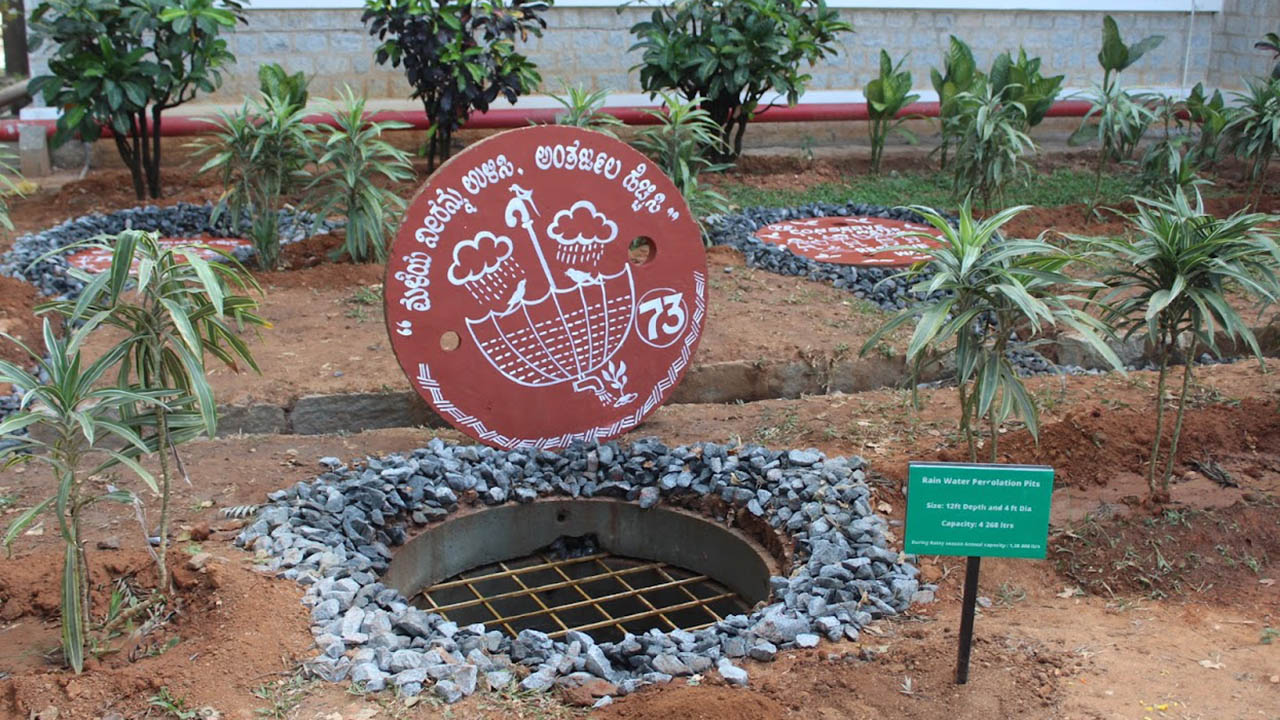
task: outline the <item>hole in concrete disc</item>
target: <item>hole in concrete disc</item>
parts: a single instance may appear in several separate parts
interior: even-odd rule
[[[443,351],[455,351],[460,345],[460,336],[455,331],[447,331],[441,335],[440,344]]]
[[[527,627],[561,638],[570,630],[583,630],[600,642],[621,640],[625,631],[637,635],[654,628],[666,633],[674,629],[697,630],[732,614],[746,613],[769,595],[768,578],[777,572],[777,562],[753,540],[697,513],[661,506],[645,509],[634,503],[600,499],[582,500],[549,499],[464,513],[429,527],[398,550],[382,580],[420,606],[462,626],[479,623],[514,636]]]
[[[656,257],[656,246],[654,242],[651,238],[644,236],[640,236],[633,240],[630,247],[630,260],[633,264],[640,265],[644,265],[653,261]]]

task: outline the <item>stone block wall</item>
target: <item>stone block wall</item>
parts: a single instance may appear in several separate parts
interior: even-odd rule
[[[1100,44],[1101,12],[848,10],[841,11],[856,31],[845,38],[839,55],[811,69],[813,90],[860,90],[877,73],[879,49],[887,48],[895,60],[910,50],[907,63],[918,89],[930,89],[929,68],[940,64],[951,33],[969,42],[982,65],[988,65],[997,52],[1022,46],[1043,57],[1045,71],[1066,74],[1068,87],[1086,88],[1100,76],[1095,56]],[[373,62],[374,39],[362,28],[359,9],[336,10],[249,10],[249,26],[238,29],[231,43],[240,65],[210,102],[235,103],[257,88],[256,69],[260,63],[278,62],[291,71],[302,71],[313,77],[313,95],[330,96],[345,83],[373,99],[405,100],[410,90],[400,70],[380,67]],[[625,51],[634,41],[627,29],[648,13],[644,9],[556,8],[548,12],[549,29],[541,39],[533,39],[523,48],[538,64],[544,78],[543,91],[558,92],[566,83],[619,92],[640,92],[637,77],[628,70],[638,61],[638,54]],[[1115,16],[1126,38],[1163,33],[1167,41],[1125,73],[1125,82],[1132,86],[1177,87],[1181,82],[1188,37],[1188,16],[1183,13],[1120,13]],[[1207,78],[1216,26],[1213,14],[1199,16],[1190,36],[1189,85]],[[1276,0],[1234,0],[1235,4],[1280,5]]]
[[[1254,44],[1267,32],[1280,32],[1280,0],[1224,0],[1223,11],[1214,15],[1205,24],[1213,24],[1213,41],[1206,83],[1212,87],[1239,88],[1244,87],[1243,78],[1269,75],[1275,62],[1269,53],[1253,48]]]

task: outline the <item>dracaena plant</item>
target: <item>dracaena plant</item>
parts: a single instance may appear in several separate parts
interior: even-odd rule
[[[974,92],[983,80],[982,72],[978,69],[971,48],[956,36],[950,36],[948,50],[943,60],[944,64],[942,72],[935,68],[931,69],[931,82],[939,97],[939,115],[941,135],[941,142],[938,150],[941,170],[947,168],[949,150],[962,132],[964,120],[961,113],[961,106],[957,99],[960,94]]]
[[[213,133],[192,143],[196,156],[210,156],[198,172],[216,172],[222,181],[224,190],[214,211],[214,222],[222,212],[229,212],[233,227],[239,228],[247,214],[250,219],[248,234],[254,245],[258,267],[273,271],[280,262],[280,212],[288,195],[305,187],[311,179],[307,166],[314,160],[313,126],[305,121],[304,110],[287,90],[281,95],[263,93],[257,101],[246,101],[239,111],[220,112]]]
[[[374,55],[377,62],[403,68],[413,90],[412,97],[421,101],[431,126],[428,132],[427,155],[430,169],[449,157],[453,133],[463,125],[474,111],[485,111],[501,95],[514,104],[517,98],[534,90],[541,80],[535,64],[516,50],[516,41],[527,41],[530,36],[540,36],[547,23],[541,16],[552,4],[541,0],[366,0],[362,20],[379,43]]]
[[[643,130],[636,140],[637,147],[654,161],[660,170],[669,177],[681,192],[695,219],[701,226],[706,215],[727,211],[728,201],[724,196],[700,182],[700,173],[725,170],[729,165],[712,162],[707,156],[716,154],[716,150],[722,142],[718,126],[707,111],[699,106],[697,99],[685,101],[673,94],[660,94],[664,102],[664,109],[646,111],[657,119],[658,123]]]
[[[1091,106],[1079,128],[1069,139],[1069,144],[1076,145],[1097,141],[1102,146],[1095,168],[1095,185],[1091,203],[1096,203],[1099,195],[1102,172],[1108,161],[1129,161],[1144,134],[1156,117],[1143,98],[1129,93],[1119,84],[1118,75],[1163,42],[1164,35],[1152,35],[1132,44],[1126,44],[1121,37],[1115,20],[1108,14],[1103,20],[1102,45],[1097,57],[1104,72],[1102,83],[1094,87],[1088,96]]]
[[[1247,347],[1262,362],[1261,350],[1252,329],[1228,299],[1228,293],[1239,292],[1267,305],[1280,298],[1277,272],[1280,268],[1280,253],[1270,215],[1240,211],[1222,219],[1207,212],[1198,191],[1191,195],[1178,188],[1167,201],[1135,197],[1136,213],[1125,216],[1131,231],[1117,238],[1077,238],[1090,248],[1106,271],[1103,278],[1108,290],[1100,297],[1106,320],[1127,337],[1144,337],[1159,368],[1155,402],[1156,429],[1148,469],[1148,486],[1153,499],[1166,501],[1194,371],[1194,361],[1203,350],[1220,357],[1219,335]],[[1180,356],[1184,363],[1175,423],[1171,435],[1165,439],[1166,407],[1165,395],[1170,365]],[[1161,450],[1165,447],[1165,462],[1161,463]]]
[[[1229,145],[1236,156],[1249,163],[1248,175],[1254,187],[1255,204],[1260,199],[1265,185],[1266,173],[1270,163],[1280,146],[1280,79],[1251,79],[1246,81],[1248,91],[1234,94],[1240,103],[1229,111],[1229,120],[1224,130]]]
[[[977,442],[983,420],[987,423],[989,457],[997,463],[999,430],[1006,422],[1019,417],[1033,437],[1038,438],[1038,406],[1006,354],[1012,332],[1023,331],[1036,335],[1047,326],[1063,325],[1076,331],[1118,369],[1120,361],[1102,339],[1106,327],[1076,304],[1079,299],[1063,292],[1064,288],[1088,286],[1064,272],[1074,257],[1042,240],[1002,239],[998,230],[1028,206],[1010,207],[981,220],[974,218],[968,199],[961,206],[955,225],[933,209],[922,207],[911,208],[941,233],[941,246],[924,250],[931,260],[917,264],[903,274],[906,280],[918,279],[912,288],[917,297],[926,298],[890,319],[868,339],[860,351],[865,354],[896,329],[914,321],[915,328],[908,345],[906,360],[916,380],[925,362],[953,356],[959,404],[959,425],[972,461],[979,459]]]
[[[17,195],[21,196],[23,192],[20,183],[22,177],[13,163],[17,159],[15,155],[7,149],[0,148],[0,227],[12,231],[14,227],[10,214],[9,201],[9,195]]]
[[[719,153],[712,158],[719,163],[739,157],[747,124],[759,111],[766,96],[776,93],[789,105],[795,105],[813,78],[802,69],[838,53],[837,38],[853,28],[822,0],[677,0],[673,2],[639,0],[639,6],[656,6],[648,20],[634,24],[630,31],[638,40],[630,49],[643,52],[638,69],[642,88],[653,95],[666,91],[676,92],[686,100],[698,99],[720,130]]]
[[[408,155],[380,138],[384,132],[408,127],[405,123],[373,121],[365,118],[365,98],[356,96],[348,87],[342,92],[340,101],[329,112],[331,124],[326,130],[327,137],[322,141],[318,165],[324,169],[311,184],[320,215],[338,214],[346,218],[344,243],[341,249],[332,253],[335,257],[344,252],[355,262],[385,262],[388,239],[394,232],[396,223],[405,206],[405,201],[395,192],[378,184],[378,179],[395,183],[406,182],[414,176]]]
[[[161,197],[161,133],[163,112],[195,99],[198,93],[211,93],[220,85],[224,68],[235,62],[224,35],[246,19],[237,0],[44,0],[36,4],[29,20],[34,49],[48,42],[55,46],[48,62],[49,73],[31,79],[29,93],[42,95],[47,104],[63,109],[54,138],[56,144],[77,136],[88,142],[100,138],[104,127],[110,129],[120,156],[131,173],[137,199]]]
[[[107,377],[128,349],[119,345],[89,362],[83,357],[82,346],[104,318],[100,312],[87,317],[66,337],[58,337],[47,318],[43,322],[44,353],[37,352],[6,334],[2,337],[22,348],[37,370],[31,373],[14,363],[0,360],[0,381],[23,392],[18,410],[0,422],[0,459],[6,468],[19,463],[44,464],[52,475],[49,494],[16,515],[8,525],[2,540],[9,553],[16,538],[42,515],[52,514],[64,545],[60,614],[63,659],[78,673],[83,669],[85,647],[93,627],[89,594],[91,586],[82,523],[85,511],[98,503],[113,502],[132,506],[139,501],[131,491],[110,486],[104,493],[88,480],[119,465],[129,469],[153,491],[157,489],[155,478],[135,460],[150,449],[138,432],[122,415],[131,407],[158,408],[174,398],[170,390],[109,385]]]
[[[898,134],[910,142],[915,142],[914,135],[903,126],[909,117],[898,117],[907,106],[919,99],[919,95],[912,93],[912,77],[910,72],[902,69],[906,56],[894,64],[886,51],[881,49],[879,57],[879,75],[871,80],[864,89],[870,121],[868,126],[871,146],[871,169],[873,173],[879,173],[883,149],[890,134]]]
[[[179,398],[179,402],[120,404],[121,421],[140,430],[159,467],[159,543],[157,549],[160,592],[169,592],[167,562],[170,490],[176,477],[184,476],[176,446],[201,434],[212,437],[216,431],[218,413],[213,391],[206,377],[206,354],[234,370],[259,368],[241,334],[246,327],[269,327],[269,323],[256,313],[257,301],[247,293],[261,292],[254,280],[232,256],[200,244],[175,244],[162,242],[157,233],[131,230],[82,245],[111,252],[111,265],[106,271],[93,275],[74,271],[85,285],[78,299],[48,303],[37,308],[37,312],[54,312],[67,318],[73,324],[88,319],[119,330],[122,337],[111,352],[119,356],[116,378],[117,387],[137,387]]]
[[[566,87],[564,96],[553,96],[554,100],[565,109],[556,115],[556,124],[594,130],[616,138],[615,130],[625,124],[615,116],[604,110],[608,99],[608,90],[587,91],[584,87]]]
[[[1005,187],[1018,176],[1029,176],[1030,168],[1025,157],[1035,152],[1035,144],[1024,130],[1027,126],[1027,110],[1020,102],[1003,99],[1003,93],[995,91],[994,86],[985,86],[978,95],[967,91],[954,98],[958,107],[959,131],[952,171],[953,192],[960,198],[970,194],[980,199],[985,208],[1002,201]]]

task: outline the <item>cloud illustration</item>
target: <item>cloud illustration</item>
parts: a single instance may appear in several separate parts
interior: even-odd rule
[[[618,229],[616,223],[608,219],[603,212],[599,212],[590,201],[583,200],[576,203],[568,209],[558,212],[547,231],[547,235],[562,245],[576,245],[587,246],[595,244],[603,245],[612,241],[617,237]]]
[[[511,238],[504,236],[497,236],[487,231],[482,231],[472,239],[458,243],[454,248],[453,261],[448,270],[448,278],[452,284],[457,285],[477,280],[497,270],[501,263],[511,256],[513,249]]]

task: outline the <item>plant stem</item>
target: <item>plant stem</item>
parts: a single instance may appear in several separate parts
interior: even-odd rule
[[[1184,359],[1185,364],[1176,420],[1171,439],[1167,462],[1162,479],[1162,490],[1164,494],[1168,494],[1169,481],[1173,471],[1181,432],[1183,424],[1188,393],[1193,374],[1196,344],[1193,340]]]
[[[970,413],[966,387],[965,383],[960,383],[958,387],[960,406],[960,418],[961,430],[966,440],[970,459],[970,462],[977,462],[977,452],[970,421]]]
[[[1164,393],[1166,385],[1170,348],[1171,343],[1162,343],[1162,348],[1156,396],[1156,424],[1148,474],[1148,482],[1149,492],[1153,498],[1156,493],[1156,469],[1159,463],[1159,455],[1162,439],[1164,412]]]
[[[161,506],[159,524],[158,565],[158,590],[165,595],[170,593],[170,580],[167,565],[169,506],[171,483],[171,473],[168,456],[170,445],[167,423],[167,411],[158,404],[154,410],[156,421],[157,443],[157,454],[161,470]],[[157,346],[152,348],[153,356],[159,360],[160,374],[160,387],[169,387],[162,358],[162,348]]]

